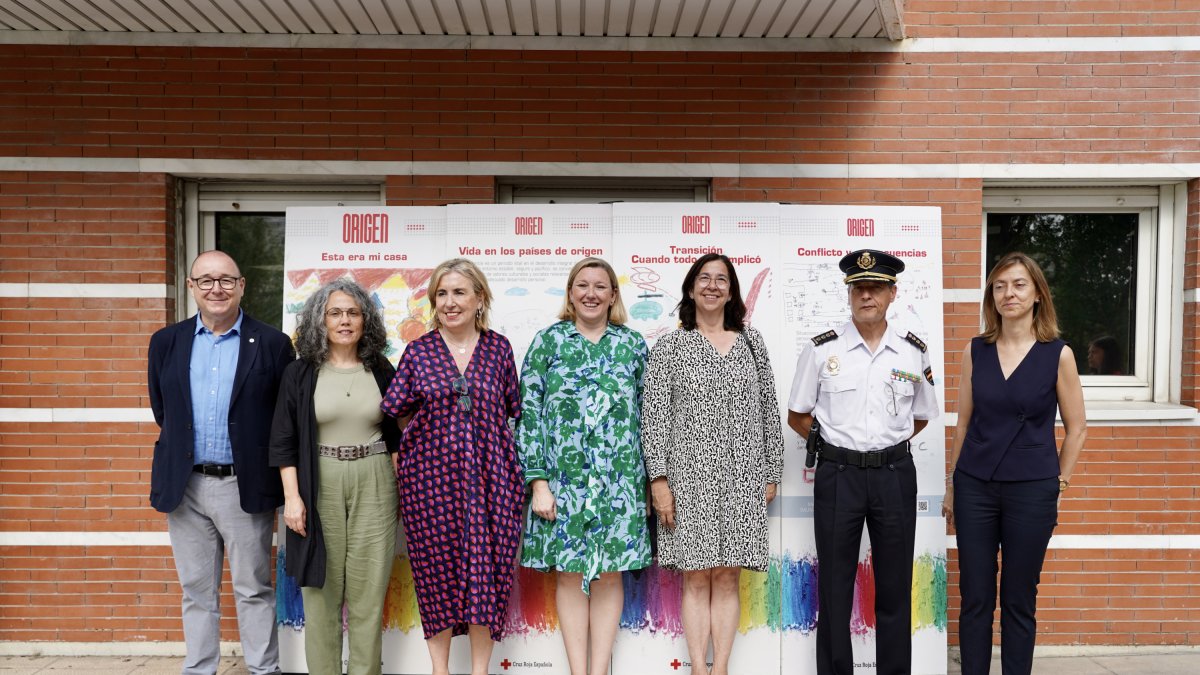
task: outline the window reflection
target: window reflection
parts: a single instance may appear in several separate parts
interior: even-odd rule
[[[285,224],[285,213],[217,213],[215,217],[216,231],[216,248],[229,254],[237,262],[246,281],[246,290],[242,300],[242,307],[246,313],[263,322],[278,328],[282,327]]]
[[[1000,257],[1011,251],[1023,251],[1038,261],[1043,268],[1052,291],[1063,339],[1072,345],[1080,373],[1086,375],[1131,375],[1129,356],[1134,353],[1136,333],[1138,213],[999,213],[989,212],[987,218],[986,275]]]

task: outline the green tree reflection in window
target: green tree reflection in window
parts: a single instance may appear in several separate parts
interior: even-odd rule
[[[279,329],[282,325],[282,313],[285,231],[285,213],[222,213],[215,215],[217,249],[226,252],[236,260],[246,280],[246,291],[241,305],[247,314]]]
[[[989,213],[987,217],[987,274],[1003,254],[1015,251],[1025,252],[1038,261],[1045,273],[1052,292],[1063,339],[1071,344],[1081,374],[1133,374],[1130,369],[1136,330],[1138,213]],[[1089,364],[1089,345],[1092,356]]]

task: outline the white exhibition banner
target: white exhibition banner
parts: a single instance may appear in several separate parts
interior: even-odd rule
[[[484,273],[495,298],[491,315],[492,329],[506,336],[512,344],[518,370],[536,333],[556,321],[564,302],[566,281],[572,266],[583,257],[593,256],[609,259],[612,245],[612,207],[605,205],[454,205],[446,207],[447,231],[445,258],[464,257],[476,263]]]
[[[649,344],[676,326],[682,279],[693,261],[708,251],[722,252],[734,261],[750,323],[766,338],[783,416],[799,349],[804,341],[849,319],[847,296],[837,261],[850,250],[869,247],[892,252],[907,263],[888,320],[905,326],[928,344],[940,402],[944,403],[940,209],[932,207],[782,205],[771,203],[619,203],[611,205],[456,205],[445,207],[294,207],[287,210],[283,330],[292,335],[299,306],[322,284],[345,275],[357,281],[383,310],[389,339],[388,358],[395,364],[406,343],[425,333],[432,309],[426,286],[435,265],[448,258],[468,257],[484,271],[494,296],[492,327],[511,341],[519,370],[533,334],[557,320],[570,268],[583,256],[596,255],[609,261],[617,272],[631,327],[643,333]],[[816,580],[817,564],[812,527],[812,473],[804,469],[804,449],[787,426],[784,484],[770,511],[771,566],[768,572],[742,572],[740,624],[730,667],[736,673],[815,673]],[[919,495],[913,590],[913,673],[946,673],[946,576],[945,523],[939,512],[944,492],[945,422],[935,419],[914,441]],[[615,675],[653,675],[690,672],[679,604],[681,588],[679,575],[656,567],[624,575],[626,600],[611,667]],[[569,673],[554,605],[555,576],[519,567],[509,610],[506,639],[493,650],[491,673],[565,675]],[[429,655],[425,646],[401,527],[384,614],[383,672],[397,675],[429,672]],[[852,626],[858,674],[874,673],[873,565],[864,535]],[[279,609],[282,668],[287,672],[305,672],[300,595],[279,565]],[[469,647],[465,637],[453,641],[451,672],[469,671]]]
[[[722,253],[734,261],[738,282],[747,310],[747,322],[763,334],[770,355],[775,353],[782,322],[773,310],[771,275],[779,263],[779,205],[770,203],[618,203],[613,205],[614,266],[621,281],[621,294],[631,315],[629,325],[643,334],[652,348],[658,337],[678,327],[677,306],[683,296],[682,282],[693,263],[706,253]],[[688,672],[690,662],[676,596],[669,607],[660,600],[646,605],[647,625],[626,627],[639,638],[618,640],[613,655],[613,672],[649,675]],[[770,629],[771,595],[770,572],[741,572],[741,621],[730,664],[733,673],[780,673],[779,633]],[[772,552],[780,549],[780,521],[773,516],[769,528]],[[682,583],[677,574],[656,569],[657,576],[676,587]],[[658,589],[648,588],[637,597],[657,598]],[[772,361],[778,382],[781,373],[776,360]]]

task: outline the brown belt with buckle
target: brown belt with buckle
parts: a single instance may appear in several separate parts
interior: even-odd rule
[[[379,440],[372,443],[363,445],[348,445],[336,446],[318,445],[319,454],[324,457],[328,457],[343,461],[357,460],[369,456],[388,452],[384,440]]]

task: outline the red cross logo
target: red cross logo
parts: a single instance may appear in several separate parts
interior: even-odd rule
[[[674,670],[678,670],[683,664],[676,658],[671,662],[669,664]]]
[[[499,665],[505,670],[507,670],[512,664],[506,657]]]

